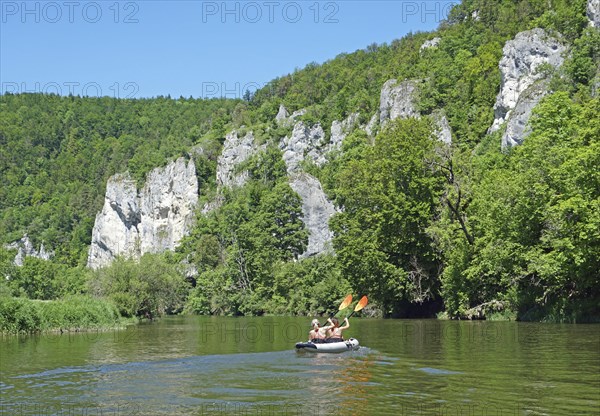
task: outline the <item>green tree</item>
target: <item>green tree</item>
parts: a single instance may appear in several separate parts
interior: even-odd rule
[[[90,281],[91,290],[95,295],[104,296],[112,300],[123,316],[134,316],[150,318],[180,311],[183,307],[183,302],[187,293],[185,278],[175,265],[169,263],[164,255],[145,254],[138,262],[121,258],[116,259],[111,265],[93,272]]]
[[[363,159],[352,161],[342,168],[338,175],[337,200],[344,209],[342,213],[336,214],[330,223],[335,233],[334,244],[342,270],[357,292],[370,294],[382,307],[386,315],[401,314],[408,304],[418,305],[438,297],[437,275],[439,264],[426,229],[432,221],[442,188],[442,177],[436,174],[432,164],[436,158],[435,149],[439,145],[433,135],[431,122],[426,119],[396,120],[378,136],[374,146],[364,148],[365,154]]]
[[[455,247],[449,258],[449,265],[444,272],[444,295],[450,314],[460,316],[467,308],[495,300],[507,302],[511,308],[518,311],[521,319],[581,320],[597,306],[599,270],[598,244],[600,240],[599,214],[600,192],[598,177],[598,141],[600,126],[596,116],[600,107],[597,99],[581,104],[574,104],[565,92],[546,97],[536,109],[530,123],[532,131],[523,144],[515,149],[494,167],[485,171],[474,189],[472,202],[467,210],[474,234],[474,244],[468,247],[464,245]]]

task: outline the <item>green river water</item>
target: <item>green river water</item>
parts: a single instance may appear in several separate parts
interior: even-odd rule
[[[96,332],[0,338],[0,415],[326,415],[600,415],[600,325],[567,325],[507,322],[459,322],[455,321],[352,319],[345,336],[358,338],[362,346],[358,351],[335,354],[301,354],[294,351],[294,342],[306,340],[310,318],[282,317],[237,318],[214,317],[168,317],[157,322],[131,326],[126,330],[100,333]]]

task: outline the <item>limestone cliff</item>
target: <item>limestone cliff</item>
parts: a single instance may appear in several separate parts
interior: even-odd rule
[[[300,173],[292,176],[290,180],[290,187],[301,197],[302,201],[303,222],[309,231],[309,238],[307,248],[301,257],[306,257],[319,254],[329,249],[333,234],[330,230],[328,224],[331,217],[336,211],[334,205],[326,196],[318,179],[306,173]]]
[[[244,137],[238,137],[238,131],[233,131],[228,134],[227,133],[221,154],[218,159],[217,164],[217,171],[216,176],[218,185],[227,187],[238,186],[242,186],[248,179],[248,172],[237,172],[237,167],[257,152],[258,147],[255,143],[254,137],[252,132],[248,132]]]
[[[318,179],[304,172],[302,168],[302,162],[309,161],[319,166],[327,162],[327,154],[340,148],[344,139],[358,124],[358,113],[353,113],[341,121],[337,120],[332,123],[328,137],[320,124],[310,125],[296,119],[304,114],[306,110],[298,110],[290,115],[285,106],[281,105],[275,119],[277,123],[292,127],[292,133],[279,140],[279,147],[288,172],[290,186],[302,198],[303,221],[309,232],[309,240],[307,250],[301,255],[305,257],[315,255],[327,250],[330,245],[332,235],[328,225],[329,219],[335,212],[335,206],[327,198]],[[265,145],[257,146],[251,131],[243,137],[239,138],[237,132],[233,131],[226,136],[222,152],[218,159],[217,174],[217,183],[220,188],[238,186],[242,186],[248,179],[248,172],[239,172],[239,166],[247,159],[265,149]],[[203,212],[208,212],[220,206],[219,196],[205,206]]]
[[[419,117],[419,113],[416,107],[417,81],[413,80],[409,80],[398,83],[396,79],[390,79],[383,85],[380,96],[379,119],[380,125],[384,126],[388,120],[393,120],[397,118]]]
[[[321,166],[325,161],[324,154],[318,150],[326,145],[324,141],[325,133],[319,123],[310,127],[301,121],[295,124],[291,135],[283,138],[280,142],[280,148],[283,153],[283,158],[287,167],[288,173],[292,173],[298,171],[300,167],[300,163],[305,160],[309,160]]]
[[[588,0],[587,5],[587,15],[589,20],[592,27],[600,28],[600,0]]]
[[[281,139],[279,146],[283,153],[283,158],[290,174],[298,171],[302,161],[307,160],[321,166],[327,162],[326,155],[332,151],[340,148],[344,139],[352,130],[357,125],[359,113],[352,113],[345,119],[341,121],[336,120],[332,123],[328,141],[322,126],[318,123],[310,127],[301,121],[295,124],[291,134]]]
[[[297,122],[290,137],[285,137],[281,140],[280,145],[290,178],[290,185],[294,191],[298,193],[302,200],[303,221],[309,232],[309,240],[307,248],[302,257],[312,256],[327,250],[330,246],[333,235],[329,228],[329,220],[336,211],[334,205],[326,196],[318,179],[301,171],[301,161],[308,160],[320,166],[327,162],[326,155],[332,151],[340,148],[344,139],[358,123],[358,113],[352,113],[343,121],[334,121],[331,127],[329,140],[325,140],[325,134],[320,124],[309,127],[302,122]]]
[[[435,48],[438,46],[441,40],[441,38],[439,37],[434,37],[433,39],[427,40],[422,44],[420,48],[420,52],[422,52],[426,50],[426,49]]]
[[[155,169],[148,174],[146,182],[142,189],[138,191],[135,181],[126,174],[117,174],[108,179],[105,197],[105,201],[102,211],[97,214],[92,234],[92,242],[88,255],[88,267],[95,269],[109,265],[118,256],[137,258],[146,253],[155,253],[174,249],[193,223],[198,199],[198,182],[193,161],[186,162],[183,157],[165,167]]]
[[[538,28],[518,33],[514,39],[506,42],[499,65],[501,73],[501,85],[494,108],[495,119],[489,130],[490,134],[498,129],[507,122],[507,128],[502,138],[502,147],[513,146],[522,142],[524,138],[525,127],[533,108],[546,93],[548,89],[541,85],[535,85],[544,83],[547,76],[544,66],[556,69],[562,65],[566,49],[559,40],[548,35],[544,30]]]
[[[19,266],[23,266],[26,257],[33,257],[38,258],[44,260],[50,260],[54,256],[54,252],[50,251],[46,249],[43,243],[41,243],[38,250],[36,250],[28,235],[26,233],[20,240],[5,246],[8,250],[16,249],[17,253],[13,261],[15,265]]]
[[[380,95],[380,104],[378,113],[373,116],[368,124],[363,128],[371,137],[377,129],[377,120],[380,127],[384,127],[389,121],[399,118],[421,117],[417,104],[419,90],[418,89],[418,80],[407,80],[399,83],[394,79],[389,79],[383,86]],[[443,109],[438,109],[430,115],[436,125],[436,134],[439,140],[447,144],[451,144],[452,139],[452,135],[450,126]]]

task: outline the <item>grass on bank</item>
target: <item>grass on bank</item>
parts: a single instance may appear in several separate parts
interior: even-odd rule
[[[70,296],[59,300],[45,301],[33,300],[25,298],[0,297],[0,334],[16,334],[61,331],[83,331],[93,329],[107,329],[122,326],[124,322],[116,307],[110,301],[86,296]]]

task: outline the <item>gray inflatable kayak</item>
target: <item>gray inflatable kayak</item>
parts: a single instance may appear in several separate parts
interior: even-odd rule
[[[338,353],[346,351],[357,350],[359,349],[359,341],[353,338],[340,342],[324,343],[302,342],[296,343],[295,347],[298,352],[329,353]]]

